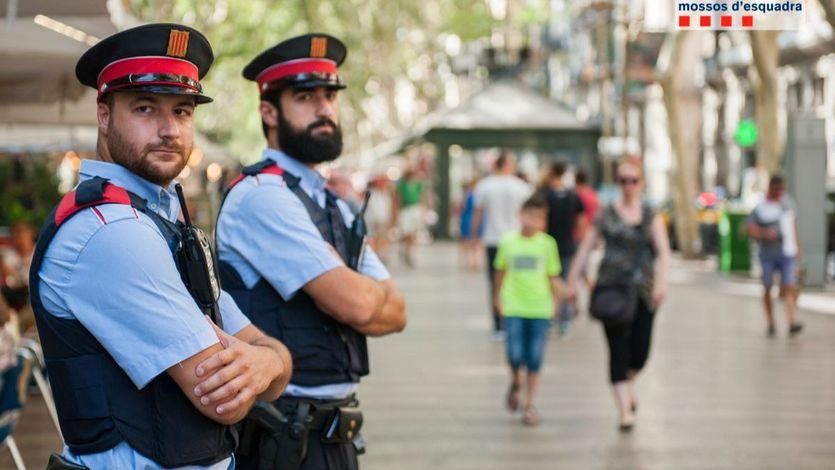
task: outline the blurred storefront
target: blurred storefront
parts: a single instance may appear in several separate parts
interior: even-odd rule
[[[96,120],[96,92],[80,85],[75,76],[75,63],[89,46],[118,30],[137,25],[137,20],[128,15],[120,1],[90,0],[59,2],[47,0],[0,0],[0,61],[3,65],[0,69],[0,183],[4,187],[0,215],[0,228],[22,220],[38,226],[59,195],[68,191],[77,183],[77,173],[81,159],[94,157],[97,137]],[[197,133],[194,150],[180,178],[196,212],[193,219],[209,228],[227,175],[234,174],[238,166],[237,160],[222,148]]]

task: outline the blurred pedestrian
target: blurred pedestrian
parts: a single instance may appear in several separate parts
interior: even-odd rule
[[[472,221],[475,210],[475,197],[474,190],[478,181],[476,178],[464,184],[464,191],[459,210],[460,252],[460,261],[465,270],[476,270],[480,268],[482,257],[479,239],[483,234],[484,225],[483,220],[475,234],[472,230]]]
[[[16,329],[12,310],[1,296],[0,299],[0,391],[3,387],[3,380],[2,373],[17,364],[17,349],[19,333]]]
[[[414,253],[419,234],[423,228],[423,206],[425,185],[421,174],[418,169],[408,168],[397,187],[398,213],[398,222],[403,244],[402,251],[402,257],[407,266],[414,266]]]
[[[577,169],[575,176],[575,190],[581,201],[584,207],[584,211],[582,215],[583,219],[585,219],[585,223],[578,225],[575,231],[575,240],[579,243],[584,237],[587,230],[593,223],[598,212],[599,204],[597,191],[592,187],[588,185],[588,178],[586,172],[581,169]],[[591,283],[588,274],[588,268],[581,273],[585,285],[590,287]],[[595,264],[593,260],[590,264]],[[563,270],[568,272],[568,269]]]
[[[762,270],[761,282],[764,288],[763,300],[767,322],[767,335],[772,338],[775,334],[775,329],[771,291],[775,273],[780,272],[782,298],[784,302],[789,323],[789,334],[793,336],[801,332],[804,325],[797,320],[797,305],[798,270],[797,261],[800,256],[795,211],[791,200],[785,193],[784,181],[781,175],[774,175],[769,179],[768,189],[764,200],[757,204],[748,220],[747,229],[749,236],[759,244],[759,257]]]
[[[634,285],[637,289],[635,313],[631,321],[619,324],[604,324],[610,355],[609,365],[610,377],[619,414],[620,429],[625,432],[631,430],[634,422],[634,412],[637,408],[633,384],[638,374],[645,364],[649,354],[654,315],[666,296],[669,258],[670,253],[667,235],[662,219],[642,199],[642,172],[640,166],[630,161],[625,161],[617,167],[617,181],[620,187],[620,196],[613,204],[603,209],[587,232],[575,257],[569,276],[567,296],[573,302],[576,298],[577,286],[591,250],[601,238],[605,243],[605,251],[598,270],[597,283],[601,285]]]
[[[561,269],[556,240],[544,232],[547,222],[547,201],[538,194],[524,202],[520,212],[521,230],[504,235],[499,244],[494,266],[495,273],[494,305],[502,313],[507,333],[507,356],[511,371],[511,382],[506,399],[508,409],[515,412],[518,408],[521,383],[521,368],[525,368],[527,372],[523,422],[528,425],[537,425],[539,420],[534,404],[549,326],[553,317],[560,287],[559,276]]]
[[[577,169],[575,176],[575,191],[580,199],[584,207],[583,216],[585,223],[577,226],[577,230],[575,236],[576,240],[582,240],[588,228],[593,222],[598,210],[599,204],[597,193],[594,188],[588,185],[588,178],[586,172],[581,169]]]
[[[579,197],[575,191],[565,186],[564,179],[567,168],[566,161],[558,160],[551,164],[540,189],[547,203],[548,212],[547,233],[556,240],[563,269],[561,277],[566,280],[577,246],[575,239],[575,230],[585,231],[584,207]],[[558,327],[559,335],[564,336],[568,331],[575,313],[574,306],[564,299],[559,305]]]
[[[383,262],[387,262],[388,250],[394,225],[396,209],[390,181],[384,175],[378,175],[369,182],[368,189],[370,196],[365,216],[368,228],[368,242]]]
[[[353,187],[350,179],[346,173],[340,169],[333,169],[328,179],[326,187],[334,193],[347,204],[352,213],[356,215],[360,212],[362,203]]]
[[[472,219],[471,234],[478,234],[483,220],[484,224],[483,235],[481,239],[486,248],[487,262],[490,293],[494,291],[494,261],[496,256],[498,243],[504,234],[515,231],[519,229],[518,213],[523,203],[531,193],[531,188],[524,182],[515,176],[516,166],[516,157],[514,153],[504,149],[496,160],[494,173],[486,177],[479,182],[474,191],[475,201],[475,211]],[[495,341],[505,338],[500,314],[494,306],[492,310],[493,320],[493,330],[492,337]]]
[[[18,309],[28,302],[29,271],[33,257],[36,238],[35,230],[27,222],[18,222],[11,227],[10,234],[10,241],[11,249],[4,254],[2,260],[4,295],[12,308]]]
[[[25,222],[18,222],[11,227],[10,234],[10,241],[11,249],[4,253],[2,267],[3,278],[1,283],[3,296],[9,306],[16,313],[21,332],[25,332],[34,327],[35,321],[33,312],[29,302],[29,273],[34,253],[36,238],[35,229],[29,224]]]

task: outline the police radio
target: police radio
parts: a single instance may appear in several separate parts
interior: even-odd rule
[[[222,319],[219,313],[218,301],[220,296],[220,287],[211,246],[208,238],[202,230],[192,224],[181,185],[176,183],[175,188],[182,209],[184,224],[180,224],[180,242],[176,254],[181,276],[188,290],[204,314],[208,315],[216,325],[222,327]]]
[[[348,252],[349,254],[348,265],[351,269],[358,270],[361,261],[366,248],[367,230],[367,226],[365,222],[364,217],[369,201],[371,195],[370,191],[366,191],[364,198],[363,204],[360,211],[356,216],[350,228],[350,236],[348,244]]]

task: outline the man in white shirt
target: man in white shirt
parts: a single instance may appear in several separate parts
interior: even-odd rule
[[[772,338],[775,334],[772,299],[770,294],[775,272],[779,270],[781,277],[781,285],[789,323],[789,334],[793,336],[799,333],[804,326],[797,319],[797,263],[800,253],[797,234],[795,211],[789,197],[784,194],[784,184],[781,176],[776,175],[771,177],[765,199],[755,207],[748,221],[748,235],[758,242],[760,263],[762,268],[762,281],[764,288],[764,303],[767,319],[767,335]]]
[[[495,162],[495,172],[479,182],[474,191],[475,203],[475,210],[472,221],[472,234],[478,234],[483,218],[484,224],[482,240],[486,249],[490,291],[493,292],[494,274],[493,262],[496,256],[499,240],[505,234],[519,229],[519,212],[523,203],[530,195],[532,191],[528,184],[515,176],[516,166],[516,157],[514,153],[508,150],[503,150]],[[500,314],[493,306],[493,338],[499,340],[503,338],[504,332]]]

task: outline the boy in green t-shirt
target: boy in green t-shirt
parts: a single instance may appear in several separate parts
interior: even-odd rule
[[[526,393],[523,422],[528,425],[538,424],[539,418],[533,405],[548,331],[555,311],[555,306],[561,286],[559,276],[561,269],[556,240],[544,232],[547,221],[547,203],[535,195],[523,204],[520,215],[521,231],[505,235],[500,242],[494,265],[496,270],[494,300],[496,307],[503,315],[507,334],[507,355],[511,370],[512,382],[507,397],[507,406],[512,412],[519,408],[520,370],[523,365],[527,370]]]

